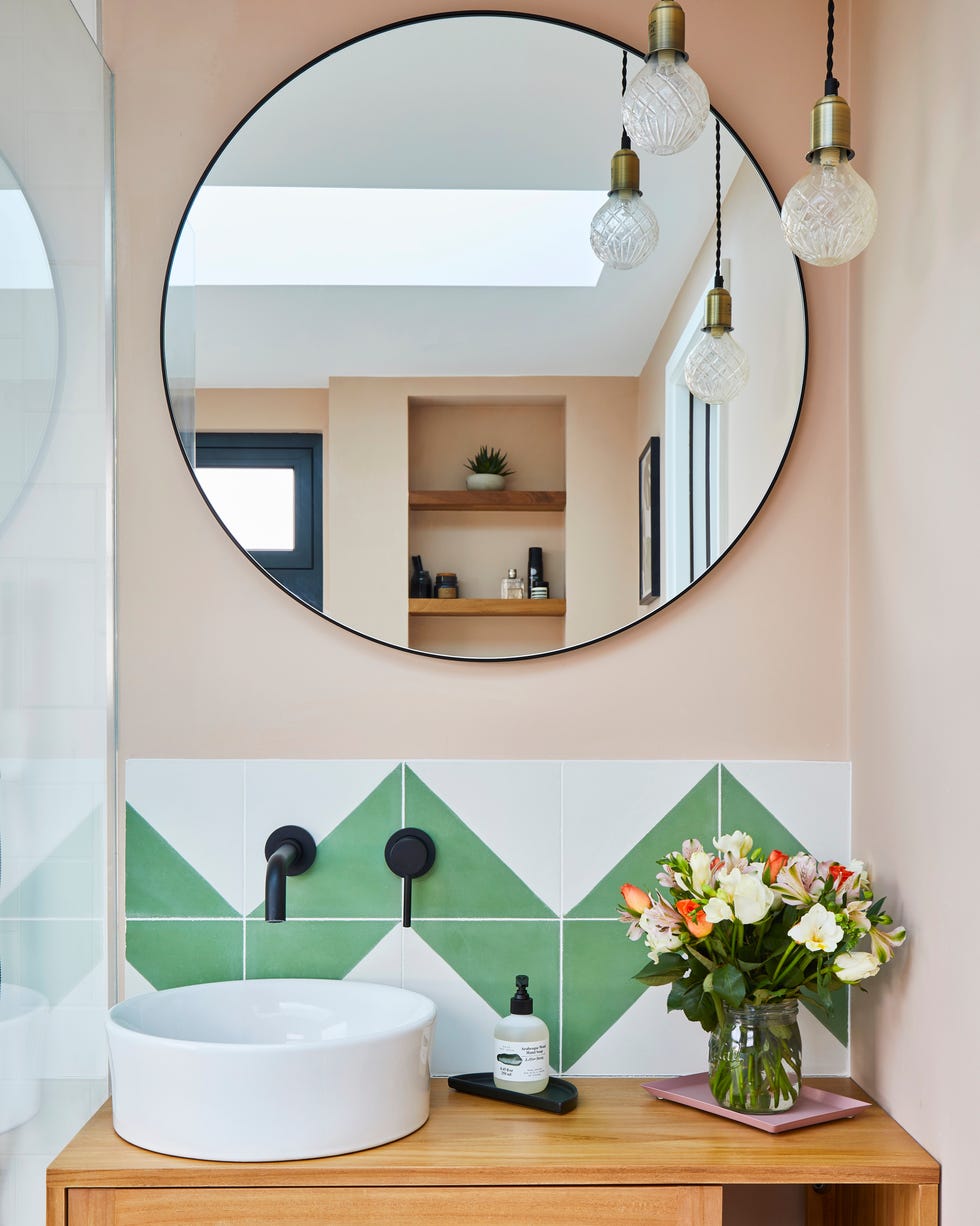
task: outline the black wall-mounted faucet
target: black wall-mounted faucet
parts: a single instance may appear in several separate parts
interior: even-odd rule
[[[286,877],[300,875],[312,865],[316,857],[316,844],[308,831],[297,826],[284,826],[274,831],[266,841],[265,852],[267,861],[265,899],[265,918],[267,922],[283,922],[286,918]]]
[[[403,879],[403,927],[411,927],[412,880],[425,874],[432,868],[436,855],[435,844],[427,833],[417,828],[407,827],[396,831],[388,840],[385,850],[385,861],[391,871]]]

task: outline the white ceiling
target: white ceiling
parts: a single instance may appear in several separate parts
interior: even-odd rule
[[[609,159],[619,145],[621,50],[597,38],[537,20],[469,17],[429,21],[389,31],[329,56],[284,87],[256,112],[229,144],[207,179],[207,185],[317,186],[355,188],[484,188],[562,191],[595,190],[600,204],[608,187]],[[659,218],[661,242],[644,266],[626,273],[603,269],[595,287],[527,288],[349,285],[208,285],[193,291],[198,386],[323,386],[332,375],[638,374],[714,220],[714,134],[711,122],[694,147],[670,159],[641,154],[643,196]],[[722,129],[723,191],[727,189],[745,155]],[[404,218],[394,209],[390,221],[397,244]],[[631,56],[630,76],[642,62]]]

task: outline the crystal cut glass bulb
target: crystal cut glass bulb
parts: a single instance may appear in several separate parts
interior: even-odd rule
[[[618,192],[611,195],[596,213],[591,223],[590,240],[595,255],[605,264],[613,268],[625,270],[636,267],[646,259],[656,247],[659,237],[659,227],[655,216],[637,192]]]
[[[718,337],[707,331],[691,351],[685,362],[685,383],[694,396],[708,404],[724,404],[733,399],[743,390],[749,378],[749,366],[746,354],[728,331],[720,331]]]
[[[840,156],[837,150],[827,150],[816,156],[808,173],[791,188],[786,197],[781,212],[782,227],[786,240],[793,251],[802,261],[819,266],[833,266],[846,263],[864,250],[873,235],[877,220],[877,205],[872,189],[847,160],[822,160],[825,154]]]
[[[702,80],[683,58],[675,58],[673,52],[660,52],[650,58],[629,84],[623,98],[623,122],[634,147],[660,155],[670,155],[684,150],[696,140],[705,126],[710,108],[707,90]]]

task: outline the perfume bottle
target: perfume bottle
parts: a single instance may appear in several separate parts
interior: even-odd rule
[[[511,567],[508,571],[508,575],[501,581],[501,599],[523,599],[525,595],[523,579],[517,575],[516,568]]]

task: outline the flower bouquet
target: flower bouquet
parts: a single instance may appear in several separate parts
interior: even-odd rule
[[[863,862],[818,861],[804,852],[793,856],[754,847],[751,835],[737,831],[713,840],[716,854],[709,854],[695,838],[659,861],[659,890],[654,896],[634,885],[623,885],[620,917],[629,924],[630,940],[644,939],[651,963],[634,977],[647,986],[670,984],[667,1010],[679,1010],[709,1032],[709,1082],[714,1097],[724,1107],[754,1113],[771,1113],[791,1108],[800,1090],[801,1048],[796,1013],[799,999],[827,1009],[833,990],[874,977],[907,937],[904,927],[883,928],[893,922],[884,911],[884,897],[876,900]],[[871,948],[856,948],[867,938]]]

